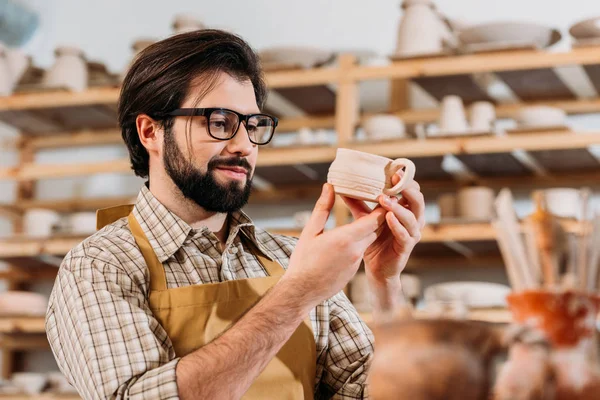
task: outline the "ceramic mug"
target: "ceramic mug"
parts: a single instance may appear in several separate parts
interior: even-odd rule
[[[459,134],[467,132],[469,128],[467,122],[463,101],[459,96],[451,95],[443,97],[441,108],[441,115],[439,121],[439,126],[440,134],[458,133]]]
[[[477,132],[485,132],[490,131],[493,127],[493,123],[496,118],[495,108],[493,104],[485,101],[481,101],[473,104],[470,108],[469,113],[471,129]]]
[[[440,220],[455,218],[457,215],[457,198],[455,194],[451,193],[446,193],[438,197],[437,203],[439,208],[440,216]]]
[[[329,169],[327,181],[334,186],[335,194],[366,201],[377,202],[378,196],[382,194],[390,196],[397,196],[414,179],[416,168],[413,162],[405,158],[401,158],[394,160],[380,156],[344,148],[338,148],[336,157]],[[396,185],[392,185],[392,176],[404,167],[404,174]]]

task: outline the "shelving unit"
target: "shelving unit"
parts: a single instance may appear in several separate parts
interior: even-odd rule
[[[346,147],[392,157],[409,157],[416,163],[418,180],[428,197],[472,183],[498,188],[506,186],[524,188],[562,186],[598,185],[600,181],[600,162],[592,148],[600,145],[600,132],[541,132],[519,135],[408,139],[380,142],[356,141],[355,130],[373,112],[363,112],[359,98],[359,83],[385,79],[392,82],[392,95],[389,112],[400,116],[407,125],[433,122],[439,117],[439,108],[418,110],[408,108],[407,90],[409,81],[417,85],[438,100],[447,94],[457,94],[469,102],[491,99],[481,84],[482,78],[492,77],[505,83],[521,101],[515,104],[497,103],[496,114],[501,118],[512,118],[523,105],[542,104],[561,108],[570,114],[600,113],[600,98],[582,98],[563,81],[557,69],[579,68],[596,90],[600,93],[600,47],[581,47],[562,54],[530,50],[397,61],[388,66],[374,67],[357,65],[353,56],[341,55],[336,67],[266,73],[267,86],[306,114],[290,118],[280,115],[279,135],[296,131],[301,127],[335,129],[337,141],[335,146],[265,148],[260,150],[256,174],[271,184],[268,189],[256,190],[251,198],[254,203],[272,204],[303,199],[316,199],[338,147]],[[0,278],[11,282],[11,288],[22,288],[29,280],[53,278],[57,268],[46,256],[61,256],[84,238],[79,236],[38,239],[24,237],[20,220],[26,211],[33,208],[46,208],[64,212],[91,210],[131,201],[127,197],[41,201],[35,198],[34,182],[38,180],[113,172],[131,174],[128,159],[70,164],[39,164],[34,162],[34,153],[45,149],[122,144],[120,133],[116,128],[116,104],[120,88],[93,88],[81,93],[62,91],[17,94],[0,99],[0,120],[22,131],[19,139],[13,144],[20,152],[20,162],[13,167],[0,169],[0,179],[18,182],[18,195],[15,203],[0,205],[0,215],[15,220],[15,236],[0,239],[0,260],[7,261],[11,269],[0,274]],[[488,265],[501,263],[492,227],[487,223],[428,225],[408,267],[415,269],[425,268],[433,262],[449,265],[471,263]],[[46,347],[42,320],[0,319],[0,344],[4,349],[3,376],[8,377],[13,367],[12,350]],[[442,160],[450,154],[471,171],[471,178],[464,181],[442,169]],[[337,224],[344,224],[350,215],[339,200],[334,211]],[[576,223],[568,223],[567,228],[572,231],[578,229]],[[527,154],[529,162],[525,164],[519,154]],[[279,233],[298,235],[298,231],[292,230]]]

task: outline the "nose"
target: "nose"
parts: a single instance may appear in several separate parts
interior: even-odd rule
[[[251,154],[256,145],[249,140],[249,136],[244,123],[242,122],[239,127],[238,131],[234,137],[227,142],[226,148],[229,153],[237,155],[243,157],[247,156]]]

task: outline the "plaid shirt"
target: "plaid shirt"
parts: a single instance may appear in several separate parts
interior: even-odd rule
[[[71,250],[62,263],[50,299],[46,320],[46,329],[51,348],[61,370],[83,398],[178,399],[175,370],[178,360],[166,332],[153,316],[148,303],[149,289],[148,272],[143,258],[129,229],[126,217],[102,229]],[[230,230],[224,251],[219,251],[219,239],[206,228],[194,229],[167,209],[143,185],[133,211],[165,269],[168,288],[247,278],[266,277],[267,273],[258,260],[241,241],[239,233],[242,229],[259,249],[286,268],[297,239],[268,233],[256,227],[243,212],[230,213]],[[373,351],[373,337],[345,295],[341,292],[310,311],[310,317],[315,337],[317,354],[315,398],[356,399],[367,397],[366,375]]]

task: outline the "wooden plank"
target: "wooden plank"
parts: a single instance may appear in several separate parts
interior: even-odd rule
[[[321,85],[330,83],[334,83],[339,80],[340,75],[337,68],[314,68],[315,69],[271,72],[265,74],[265,79],[269,88],[273,89],[278,88],[292,87],[313,86]]]
[[[441,77],[426,77],[413,79],[413,82],[417,84],[423,89],[436,99],[440,101],[446,96],[451,95],[456,95],[460,96],[465,104],[469,104],[478,101],[493,101],[482,88],[477,85],[472,75],[466,75],[453,75]]]
[[[89,130],[85,130],[60,133],[50,135],[38,136],[30,138],[30,145],[36,150],[56,148],[63,148],[83,146],[123,144],[121,132],[115,129],[97,130]]]
[[[529,151],[573,149],[579,149],[594,145],[600,144],[600,134],[591,132],[587,133],[542,133],[506,136],[464,137],[443,139],[423,140],[405,139],[381,142],[361,143],[351,143],[346,147],[388,157],[407,157],[412,158],[442,156],[448,154],[482,154],[508,152],[517,149]],[[99,173],[107,173],[130,172],[130,163],[128,159],[90,163],[64,164],[40,164],[26,163],[19,169],[15,167],[0,169],[0,179],[10,179],[25,180],[87,175]],[[333,161],[336,153],[336,147],[317,146],[291,148],[269,148],[261,149],[257,165],[262,166],[292,165],[297,164],[326,163]]]
[[[545,69],[540,69],[497,72],[496,75],[516,94],[518,98],[524,101],[530,101],[542,99],[576,99],[576,95],[571,91],[559,77],[553,69],[549,68]]]
[[[50,348],[45,334],[19,334],[13,335],[5,334],[0,337],[0,348],[3,351],[10,350],[14,351],[35,350],[41,350]]]
[[[0,97],[0,110],[15,110],[38,109],[72,106],[79,106],[99,104],[113,104],[117,102],[120,90],[119,88],[107,87],[109,88],[91,88],[82,92],[58,91],[16,94],[5,97]]]
[[[562,65],[584,65],[600,63],[600,53],[594,48],[574,48],[567,52],[527,51],[491,53],[474,54],[451,57],[398,61],[386,66],[359,66],[352,70],[348,78],[362,80],[409,78],[432,76],[440,76],[518,70],[549,68]]]
[[[0,333],[5,334],[28,333],[45,333],[45,327],[44,325],[45,321],[44,317],[17,317],[13,318],[7,317],[0,317]]]

